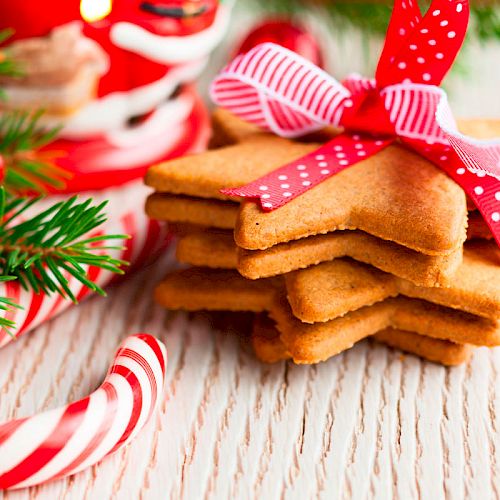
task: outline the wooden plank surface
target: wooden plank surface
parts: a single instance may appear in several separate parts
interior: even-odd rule
[[[55,407],[88,394],[100,384],[117,344],[130,333],[146,331],[165,340],[169,354],[167,386],[161,408],[144,431],[129,447],[98,465],[69,479],[17,492],[0,493],[0,500],[53,499],[74,500],[196,498],[388,498],[477,499],[500,498],[500,350],[477,350],[469,366],[447,369],[367,341],[327,362],[311,367],[282,363],[266,367],[255,360],[245,338],[250,318],[242,316],[168,313],[151,303],[151,288],[173,261],[169,257],[110,291],[108,299],[92,298],[0,351],[0,422]],[[500,101],[494,99],[496,67],[490,62],[498,57],[498,45],[469,46],[469,72],[482,74],[482,78],[454,79],[449,84],[456,114],[498,116]],[[330,33],[329,63],[338,74],[345,74],[345,46]],[[361,39],[349,36],[349,68],[366,72]],[[249,14],[243,14],[244,23],[233,22],[232,33],[211,69],[219,67],[241,33],[241,25],[250,25]]]
[[[159,336],[167,343],[169,355],[167,387],[161,407],[151,423],[129,447],[95,467],[72,478],[18,492],[0,493],[0,500],[45,499],[283,498],[429,498],[498,498],[500,493],[500,350],[478,349],[469,366],[447,369],[367,341],[325,363],[311,367],[282,363],[266,367],[255,360],[245,340],[250,318],[244,316],[168,313],[153,304],[150,298],[152,285],[173,262],[169,256],[110,291],[108,299],[92,298],[0,351],[0,421],[55,407],[90,393],[101,381],[116,346],[126,335],[143,330]]]

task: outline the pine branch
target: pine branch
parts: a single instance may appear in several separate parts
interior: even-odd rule
[[[54,128],[47,130],[38,123],[43,112],[5,111],[0,118],[0,183],[4,184],[0,188],[0,282],[16,280],[26,289],[31,288],[37,293],[57,293],[76,302],[76,298],[70,289],[69,279],[74,278],[90,289],[104,296],[104,291],[87,277],[88,268],[92,266],[120,274],[127,262],[108,256],[104,252],[110,250],[122,250],[122,246],[110,245],[106,242],[127,239],[128,235],[107,235],[88,237],[92,232],[106,220],[104,209],[106,202],[93,207],[91,199],[81,202],[75,197],[56,203],[35,215],[30,215],[40,198],[22,198],[29,192],[45,193],[47,186],[59,188],[64,186],[64,179],[69,177],[68,173],[53,164],[54,154],[39,150],[52,140],[60,129]],[[0,50],[0,76],[15,77],[23,75],[22,70],[10,56],[8,49]],[[22,307],[7,297],[0,297],[0,328],[10,333],[15,323],[7,318],[9,311]],[[11,35],[11,30],[0,31],[0,44]],[[4,97],[0,87],[0,98]]]
[[[75,197],[57,203],[41,212],[22,221],[20,219],[28,209],[37,203],[40,198],[30,199],[15,198],[9,199],[2,187],[0,194],[0,276],[14,276],[24,288],[31,288],[36,292],[43,292],[49,294],[55,292],[76,302],[76,298],[68,286],[68,277],[72,276],[92,290],[104,296],[105,291],[87,278],[87,266],[93,266],[120,274],[124,273],[120,267],[128,264],[124,261],[102,254],[103,250],[123,249],[123,246],[103,245],[107,241],[127,239],[127,235],[108,235],[88,237],[88,233],[93,231],[107,219],[103,211],[106,201],[94,207],[90,199],[80,202]]]
[[[47,185],[58,188],[64,187],[64,179],[70,178],[70,174],[53,163],[55,156],[54,152],[39,151],[40,148],[50,142],[58,132],[60,128],[44,129],[38,124],[43,111],[32,113],[24,111],[11,111],[3,114],[0,118],[0,155],[3,160],[4,177],[3,182],[7,190],[14,193],[23,194],[30,191],[40,193],[46,192]]]

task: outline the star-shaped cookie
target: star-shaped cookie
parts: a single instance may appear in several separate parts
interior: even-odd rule
[[[231,270],[189,268],[168,274],[155,290],[156,301],[168,309],[199,310],[267,312],[276,323],[280,338],[295,363],[317,363],[347,349],[360,340],[390,327],[460,344],[467,344],[493,346],[500,344],[500,324],[496,321],[424,300],[399,296],[361,307],[344,315],[322,322],[310,324],[304,323],[294,316],[287,298],[287,291],[280,279],[247,280]]]
[[[236,223],[235,240],[240,247],[248,249],[265,249],[280,243],[343,229],[359,229],[370,234],[428,255],[448,255],[461,248],[466,237],[467,211],[465,195],[459,186],[426,160],[396,144],[334,176],[277,210],[265,213],[254,202],[243,202]],[[228,121],[230,133],[226,131],[225,142],[237,141],[232,144],[194,156],[185,157],[152,167],[147,174],[146,183],[158,192],[221,200],[229,199],[219,191],[224,188],[241,186],[281,166],[317,149],[321,143],[291,141],[256,130],[223,112],[217,112],[214,122]],[[336,133],[327,130],[326,135]]]

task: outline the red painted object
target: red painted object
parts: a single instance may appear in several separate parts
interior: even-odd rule
[[[192,109],[187,118],[181,120],[170,129],[160,130],[158,135],[152,135],[147,142],[112,144],[104,136],[83,140],[57,139],[43,150],[58,151],[62,153],[56,160],[57,165],[71,171],[73,175],[70,179],[66,180],[64,189],[57,189],[57,193],[73,193],[122,185],[130,181],[144,176],[148,167],[153,163],[173,158],[204,149],[209,139],[210,120],[205,106],[193,88],[189,86],[185,89],[184,96],[194,103]],[[149,119],[154,120],[154,113]]]
[[[295,52],[318,66],[323,67],[323,59],[320,47],[314,36],[301,25],[287,18],[270,18],[263,21],[255,26],[247,35],[241,44],[235,55],[248,52],[249,50],[262,43],[271,42],[284,47]]]
[[[13,36],[9,39],[9,43],[13,40],[44,36],[48,34],[54,27],[62,25],[74,20],[80,20],[80,0],[74,0],[44,1],[30,0],[10,1],[6,0],[1,3],[0,10],[0,30],[7,28],[15,30]]]
[[[189,85],[200,72],[208,56],[223,35],[227,24],[228,8],[220,5],[217,0],[114,0],[110,12],[95,22],[85,22],[79,10],[85,5],[83,0],[22,0],[22,2],[3,2],[0,8],[0,29],[11,28],[15,30],[14,36],[6,42],[49,35],[53,29],[71,22],[81,26],[82,37],[93,40],[102,48],[108,60],[107,68],[98,80],[95,98],[68,116],[50,115],[51,122],[64,125],[59,138],[44,149],[58,152],[57,163],[74,174],[63,193],[93,189],[102,189],[121,184],[144,175],[146,168],[154,163],[183,154],[205,139],[208,133],[208,124],[203,106],[196,93]]]
[[[101,20],[89,23],[83,21],[80,11],[80,0],[50,0],[43,2],[36,0],[23,0],[19,2],[5,2],[0,8],[0,30],[9,28],[14,30],[14,34],[9,43],[15,40],[48,35],[53,28],[74,21],[82,21],[84,35],[98,42],[109,55],[109,70],[100,81],[98,93],[100,97],[116,91],[126,91],[157,80],[166,74],[168,67],[165,63],[153,61],[130,50],[123,49],[113,42],[111,34],[114,25],[121,23],[132,24],[154,35],[165,37],[173,36],[177,37],[190,35],[208,28],[213,24],[218,6],[217,0],[203,0],[196,2],[198,15],[180,17],[161,16],[140,7],[146,3],[153,6],[167,5],[173,13],[187,3],[180,0],[168,0],[167,2],[156,0],[145,2],[141,0],[114,0],[111,12]]]

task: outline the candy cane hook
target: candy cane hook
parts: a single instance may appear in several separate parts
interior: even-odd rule
[[[47,411],[30,417],[17,419],[0,425],[0,489],[21,488],[68,476],[89,467],[129,443],[145,425],[158,405],[163,390],[167,356],[164,344],[147,334],[139,334],[128,337],[122,344],[102,385],[90,396],[61,408]]]

